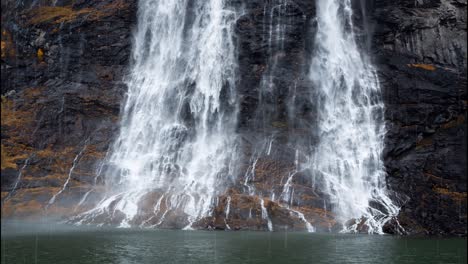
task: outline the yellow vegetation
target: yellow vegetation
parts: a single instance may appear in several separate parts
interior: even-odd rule
[[[408,64],[408,67],[418,68],[430,71],[435,71],[436,69],[437,68],[433,65],[429,64]]]
[[[87,145],[86,151],[83,154],[82,160],[86,160],[90,158],[93,160],[98,159],[102,159],[105,157],[106,153],[102,151],[98,151],[96,145]]]

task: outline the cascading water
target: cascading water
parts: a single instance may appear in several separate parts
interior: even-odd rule
[[[92,222],[105,215],[110,223],[118,223],[123,227],[139,224],[150,226],[161,225],[170,214],[182,216],[184,226],[190,229],[192,222],[210,214],[215,197],[224,191],[225,183],[234,177],[234,166],[230,163],[235,162],[237,143],[234,131],[236,125],[237,99],[235,88],[235,73],[236,69],[235,50],[231,32],[237,13],[226,8],[224,0],[195,1],[183,0],[139,0],[138,29],[135,36],[133,56],[134,62],[128,83],[128,93],[123,112],[120,134],[106,160],[105,181],[107,189],[105,197],[95,208],[78,216],[81,223]],[[151,196],[154,208],[146,219],[140,219],[144,210],[141,206],[147,196]]]
[[[318,106],[318,118],[319,142],[309,166],[313,172],[315,185],[327,194],[339,221],[345,226],[345,231],[356,231],[358,225],[367,226],[369,233],[382,233],[382,226],[397,214],[399,210],[389,197],[385,182],[385,170],[382,157],[386,129],[383,118],[384,106],[381,99],[379,82],[375,70],[365,55],[360,52],[354,32],[351,4],[351,0],[317,0],[317,31],[315,41],[316,50],[311,64],[310,77],[317,92],[314,101]],[[350,220],[355,220],[354,224],[344,224]]]
[[[364,54],[360,52],[354,33],[350,1],[317,0],[317,30],[310,70],[311,91],[310,104],[318,109],[311,116],[316,123],[294,117],[294,109],[304,109],[296,104],[296,86],[287,111],[279,99],[286,89],[278,76],[289,66],[286,54],[292,43],[284,44],[291,22],[286,15],[299,10],[292,2],[281,0],[265,3],[262,21],[267,45],[266,69],[259,83],[259,100],[253,125],[259,140],[254,143],[243,179],[237,183],[240,154],[237,150],[240,144],[236,134],[238,102],[235,90],[235,79],[237,63],[232,35],[237,12],[227,9],[224,0],[196,1],[185,0],[175,1],[141,0],[139,4],[139,21],[133,53],[134,63],[128,82],[129,89],[123,111],[120,133],[95,180],[103,178],[107,189],[102,200],[92,209],[77,216],[76,223],[118,224],[123,227],[135,225],[155,227],[159,226],[191,228],[193,223],[216,212],[220,194],[225,196],[227,188],[241,184],[239,190],[250,196],[256,196],[266,229],[274,230],[275,219],[265,204],[273,203],[304,224],[308,231],[315,232],[313,208],[321,205],[299,203],[306,192],[323,201],[325,212],[330,208],[345,231],[362,231],[365,225],[369,233],[382,233],[383,224],[397,215],[399,209],[389,197],[385,184],[385,171],[381,156],[384,145],[385,129],[379,83],[374,69]],[[257,166],[265,166],[265,160],[278,158],[281,153],[296,153],[289,172],[263,185],[256,184]],[[230,205],[236,197],[227,196],[224,211],[224,225],[229,229],[228,221],[238,217],[238,209]],[[299,123],[304,121],[309,122],[302,127],[306,133],[297,133],[283,129],[285,123]],[[294,191],[310,172],[313,179],[313,189]],[[82,198],[77,208],[87,200],[90,190]],[[287,146],[287,152],[274,145]],[[248,216],[252,219],[252,207]]]

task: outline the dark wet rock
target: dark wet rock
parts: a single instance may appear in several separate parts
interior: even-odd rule
[[[442,234],[453,234],[466,235],[466,98],[466,1],[401,1],[397,2],[377,1],[370,7],[371,20],[375,22],[373,46],[387,109],[386,114],[389,130],[387,136],[385,162],[389,173],[387,181],[396,192],[408,196],[400,202],[403,206],[400,218],[401,226],[411,233]]]
[[[2,114],[2,197],[7,196],[6,188],[10,188],[17,176],[13,171],[22,168],[25,158],[30,158],[30,163],[24,170],[15,198],[18,203],[13,211],[7,209],[14,204],[11,200],[2,205],[2,216],[17,212],[23,215],[29,210],[31,214],[42,213],[48,201],[63,187],[70,173],[70,182],[54,206],[47,210],[51,213],[65,213],[73,208],[94,183],[98,164],[103,158],[117,130],[117,123],[120,106],[126,88],[122,81],[127,69],[131,43],[131,32],[135,23],[136,1],[72,1],[58,1],[56,7],[49,6],[51,1],[2,1],[2,56],[1,60]],[[83,154],[77,162],[74,171],[70,172],[76,157],[83,149]],[[79,191],[75,187],[83,186]],[[33,203],[33,197],[39,198]]]
[[[1,170],[1,188],[2,192],[7,191],[5,192],[9,192],[13,190],[14,183],[16,182],[18,175],[18,171],[15,169],[10,168],[6,168]]]

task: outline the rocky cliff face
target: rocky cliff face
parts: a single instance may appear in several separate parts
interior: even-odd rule
[[[96,161],[102,159],[116,131],[120,105],[126,88],[122,81],[128,64],[131,47],[131,30],[134,25],[136,8],[135,3],[130,1],[58,1],[56,7],[50,2],[24,1],[3,1],[2,6],[2,135],[2,215],[20,217],[45,214],[45,209],[52,196],[60,191],[69,177],[68,189],[56,199],[56,204],[47,210],[49,214],[69,212],[70,207],[94,184]]]
[[[100,187],[99,166],[118,128],[119,110],[126,88],[123,81],[130,63],[131,35],[136,19],[136,1],[79,1],[58,1],[56,5],[46,1],[2,2],[2,124],[2,165],[1,169],[2,217],[19,217],[68,216],[92,206],[87,202],[77,207],[85,194],[94,186]],[[368,49],[375,61],[383,87],[388,130],[385,157],[389,184],[402,208],[399,218],[400,224],[410,233],[443,234],[466,234],[466,1],[423,0],[419,1],[356,1],[356,22],[363,32],[372,32],[371,38],[362,33],[363,47]],[[248,172],[251,159],[262,145],[263,139],[275,135],[276,142],[271,149],[271,158],[258,160],[255,168],[257,196],[246,195],[241,184],[249,173],[242,173],[225,195],[221,197],[213,218],[200,220],[199,227],[226,228],[225,210],[229,200],[231,214],[228,222],[231,228],[266,229],[258,199],[265,199],[265,206],[275,227],[305,228],[303,221],[266,197],[267,190],[278,188],[294,163],[294,150],[291,143],[305,133],[309,135],[307,144],[314,143],[313,122],[301,122],[314,119],[314,106],[303,99],[310,96],[310,84],[306,76],[308,61],[313,48],[315,1],[296,0],[285,1],[287,8],[266,14],[272,1],[237,1],[231,1],[233,6],[242,6],[244,13],[236,23],[236,40],[238,44],[239,73],[238,92],[240,96],[239,132],[245,144],[241,172]],[[311,189],[310,179],[304,175],[297,175],[292,183],[297,194],[293,206],[322,231],[335,227],[332,211],[327,211],[326,202],[319,189]],[[282,42],[270,42],[269,26],[284,23],[284,37]],[[272,76],[270,89],[265,92],[261,89],[265,76]],[[166,227],[180,227],[184,224],[175,221]],[[388,225],[386,232],[396,232],[392,225]],[[292,99],[296,108],[288,110]],[[154,202],[157,196],[146,199]]]
[[[376,1],[369,9],[371,20],[375,21],[373,42],[377,64],[384,89],[389,129],[387,137],[386,165],[388,173],[388,182],[396,192],[406,195],[400,218],[412,232],[427,232],[433,234],[466,234],[466,109],[467,103],[466,98],[466,1],[439,1]]]

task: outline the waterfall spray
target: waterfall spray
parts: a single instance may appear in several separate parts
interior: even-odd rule
[[[350,0],[317,0],[317,30],[315,42],[315,51],[310,70],[310,77],[317,92],[313,99],[318,106],[318,126],[320,142],[317,147],[310,165],[320,188],[328,195],[339,222],[344,223],[344,231],[355,231],[359,224],[367,226],[369,233],[382,233],[382,225],[398,214],[399,209],[389,197],[385,182],[385,170],[382,158],[385,137],[384,110],[378,78],[375,70],[367,57],[360,52],[355,38],[351,4]],[[355,220],[354,224],[345,225],[346,221]]]
[[[133,51],[133,65],[128,82],[128,91],[123,110],[120,133],[107,159],[107,169],[103,173],[107,190],[105,197],[96,207],[80,216],[84,222],[92,222],[98,216],[105,214],[112,218],[110,222],[118,222],[122,227],[134,225],[139,221],[138,215],[143,209],[140,205],[148,194],[156,192],[165,197],[165,212],[159,215],[162,198],[156,199],[154,213],[144,224],[153,225],[152,221],[161,224],[166,214],[173,213],[182,216],[188,229],[194,221],[208,215],[215,197],[224,191],[225,183],[233,178],[233,167],[230,163],[235,161],[236,143],[235,129],[237,109],[237,98],[235,90],[235,73],[236,69],[235,50],[231,33],[237,12],[225,8],[225,0],[196,1],[180,0],[161,1],[140,0],[139,4],[138,29],[136,33]],[[112,217],[123,214],[124,218]]]

